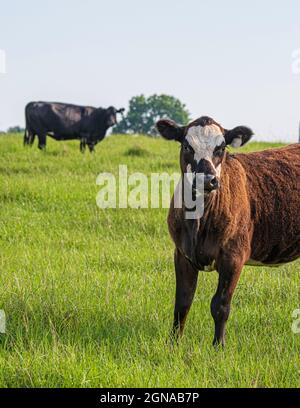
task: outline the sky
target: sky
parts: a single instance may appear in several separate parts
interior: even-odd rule
[[[165,93],[175,96],[185,103],[193,119],[205,115],[210,116],[227,128],[239,125],[248,125],[254,130],[257,140],[292,142],[298,140],[300,113],[300,0],[251,0],[246,1],[228,0],[113,0],[50,0],[0,0],[0,49],[5,52],[6,73],[0,73],[0,129],[4,130],[11,125],[24,125],[24,108],[27,102],[37,100],[66,102],[105,107],[112,105],[127,108],[130,97],[142,94],[148,95]]]

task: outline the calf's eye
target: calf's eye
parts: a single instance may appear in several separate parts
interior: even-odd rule
[[[185,144],[184,146],[183,144],[183,150],[186,152],[191,152],[192,151],[189,145]]]
[[[227,146],[223,146],[223,145],[219,147],[215,150],[214,155],[217,156],[222,156],[224,154],[225,150],[225,147]]]

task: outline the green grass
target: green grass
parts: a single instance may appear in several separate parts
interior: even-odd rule
[[[59,143],[49,140],[47,152],[40,152],[36,147],[24,149],[20,135],[0,136],[0,308],[5,310],[7,318],[7,333],[0,336],[0,387],[124,387],[128,386],[217,387],[297,387],[300,383],[300,336],[291,333],[292,311],[300,306],[300,285],[299,262],[276,268],[244,268],[233,303],[231,316],[227,326],[227,346],[225,351],[215,351],[212,346],[213,321],[210,315],[210,301],[217,284],[217,273],[200,273],[197,293],[180,347],[172,348],[166,341],[172,321],[175,284],[173,262],[173,247],[166,225],[167,209],[142,209],[100,210],[96,205],[95,197],[100,187],[96,185],[96,176],[103,171],[117,174],[119,164],[127,164],[130,171],[147,172],[178,171],[178,146],[174,143],[143,137],[111,136],[98,145],[96,154],[81,154],[77,142]],[[270,147],[270,144],[252,143],[243,150],[255,150]]]

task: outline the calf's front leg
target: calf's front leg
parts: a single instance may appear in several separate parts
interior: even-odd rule
[[[214,346],[221,344],[224,348],[225,344],[225,327],[229,316],[232,297],[241,273],[244,262],[241,260],[223,259],[217,267],[219,278],[217,290],[211,302],[211,311],[215,325],[215,333],[213,343]]]
[[[180,335],[182,335],[187,315],[192,304],[195,292],[197,285],[198,276],[198,272],[184,256],[176,248],[174,258],[176,277],[176,296],[174,314],[174,318],[172,334],[172,338],[177,341]]]

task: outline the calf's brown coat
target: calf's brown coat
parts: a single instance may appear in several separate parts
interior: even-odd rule
[[[293,261],[300,257],[300,219],[299,215],[300,193],[300,144],[293,144],[286,147],[245,154],[224,154],[220,179],[220,188],[205,197],[204,213],[200,219],[190,220],[185,217],[186,208],[174,208],[174,197],[171,203],[168,219],[169,231],[175,244],[176,298],[174,316],[173,335],[176,337],[182,333],[187,315],[193,300],[199,270],[216,269],[219,275],[218,287],[211,303],[211,311],[215,324],[214,344],[225,343],[225,325],[229,315],[231,300],[244,264],[265,265],[277,265]],[[164,136],[163,126],[158,123],[158,128]],[[221,132],[225,130],[220,126]]]

